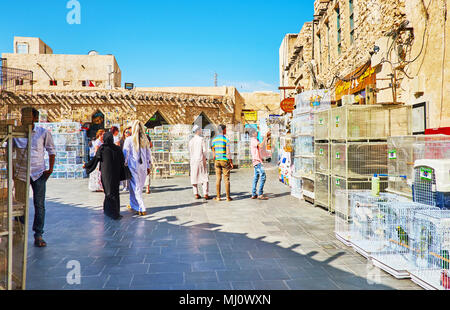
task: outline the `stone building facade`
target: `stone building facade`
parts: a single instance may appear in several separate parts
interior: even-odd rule
[[[314,69],[309,71],[313,88],[331,88],[336,103],[385,104],[406,104],[411,105],[422,104],[426,106],[427,128],[450,127],[450,89],[445,86],[450,84],[450,62],[448,50],[450,46],[448,35],[450,28],[447,15],[448,9],[446,0],[315,0],[311,42],[313,49],[311,65]],[[289,52],[294,55],[295,47]]]
[[[26,70],[31,70],[33,73],[33,79],[31,82],[33,89],[38,91],[43,90],[61,91],[68,90],[105,89],[121,88],[121,70],[114,56],[112,55],[99,55],[97,52],[93,51],[86,55],[75,55],[53,54],[53,50],[39,38],[19,37],[14,37],[14,53],[3,53],[1,57],[7,60],[8,67]]]

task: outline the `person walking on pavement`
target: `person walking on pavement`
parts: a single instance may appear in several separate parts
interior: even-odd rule
[[[194,125],[193,130],[194,136],[189,142],[188,148],[190,155],[190,176],[194,194],[196,199],[200,199],[198,185],[202,184],[203,191],[204,197],[207,200],[211,199],[208,194],[208,186],[209,178],[208,180],[207,159],[207,149],[206,144],[202,136],[202,128],[197,125]]]
[[[215,161],[216,185],[217,195],[215,199],[217,201],[221,201],[221,184],[222,174],[224,175],[224,179],[225,187],[226,191],[227,201],[231,201],[233,200],[230,195],[230,175],[231,171],[234,167],[230,153],[228,140],[225,135],[226,135],[226,125],[219,125],[218,129],[219,133],[212,141],[212,147],[213,157]]]
[[[263,166],[263,162],[261,154],[261,150],[266,147],[268,140],[270,136],[270,132],[267,133],[264,138],[262,143],[259,143],[257,130],[254,128],[249,128],[250,139],[250,145],[252,160],[252,164],[254,168],[254,176],[252,188],[252,199],[268,200],[268,199],[264,194],[264,187],[266,180],[266,174]],[[259,180],[260,182],[259,190],[257,196],[257,186]]]
[[[142,190],[144,186],[146,176],[150,173],[151,163],[151,151],[149,142],[146,136],[144,126],[141,122],[136,120],[132,124],[131,136],[126,139],[124,145],[123,150],[125,158],[125,162],[129,167],[132,177],[130,181],[130,204],[128,208],[134,211],[136,215],[144,216],[147,215],[142,196]]]
[[[151,173],[149,173],[146,177],[144,185],[145,190],[146,194],[150,194],[151,190],[150,191],[151,181]],[[153,143],[152,143],[150,135],[147,132],[146,134],[147,138],[149,142],[150,148],[151,150],[153,147]]]
[[[130,136],[131,136],[131,127],[127,127],[123,132],[119,142],[119,146],[123,152],[123,148],[125,140]],[[126,192],[129,191],[129,180],[123,180],[125,181],[121,181],[122,188],[122,192]]]
[[[89,180],[88,187],[90,191],[95,192],[103,192],[103,188],[101,178],[101,173],[100,168],[98,165],[97,167],[89,176]],[[105,130],[101,129],[97,131],[96,135],[96,139],[93,144],[94,148],[94,157],[98,150],[101,146],[103,143],[103,137],[105,133]]]
[[[114,136],[112,132],[107,132],[104,136],[103,143],[98,150],[94,158],[83,166],[89,175],[91,173],[96,169],[99,164],[100,166],[102,186],[104,189],[105,197],[103,206],[104,214],[115,220],[119,220],[123,217],[120,214],[120,181],[125,178],[125,159],[121,148],[114,143]]]
[[[35,123],[39,122],[39,111],[33,108],[27,107],[22,109],[22,125],[28,126],[32,123],[31,160],[30,182],[33,192],[33,200],[35,211],[33,226],[34,236],[34,245],[37,247],[44,247],[48,245],[43,239],[45,220],[45,206],[46,184],[53,171],[56,155],[56,150],[51,133],[47,130],[41,127],[35,126]],[[20,187],[26,190],[26,167],[15,166],[15,182],[16,190]],[[16,148],[23,150],[27,148],[28,142],[28,138],[16,138],[13,143]],[[49,156],[49,168],[47,171],[44,158],[46,150]]]

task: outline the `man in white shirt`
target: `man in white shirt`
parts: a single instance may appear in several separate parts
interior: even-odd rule
[[[48,130],[40,127],[36,127],[34,124],[39,121],[39,112],[33,108],[28,107],[22,109],[22,124],[27,126],[32,123],[32,130],[31,161],[30,182],[33,192],[33,200],[35,209],[35,213],[33,227],[35,242],[35,246],[40,247],[45,247],[46,243],[42,238],[45,220],[45,205],[46,183],[53,172],[53,168],[55,163],[56,151],[51,134]],[[26,167],[15,166],[17,182],[26,182]],[[14,141],[14,146],[19,149],[27,149],[28,138],[16,138]],[[49,156],[49,168],[47,171],[44,159],[46,150]]]
[[[202,184],[204,196],[206,200],[210,200],[208,193],[208,184],[207,155],[207,150],[206,145],[204,140],[201,136],[202,128],[197,125],[194,125],[193,130],[194,136],[189,142],[188,149],[189,147],[190,159],[191,183],[193,187],[193,191],[196,199],[200,199],[201,197],[199,194],[198,184]]]

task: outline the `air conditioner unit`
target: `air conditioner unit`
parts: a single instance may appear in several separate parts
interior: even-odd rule
[[[414,168],[413,199],[416,202],[439,207],[442,209],[450,209],[450,159],[424,159],[415,161]]]

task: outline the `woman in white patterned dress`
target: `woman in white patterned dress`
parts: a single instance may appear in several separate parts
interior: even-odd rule
[[[103,187],[101,181],[101,173],[99,167],[98,165],[94,172],[91,173],[89,177],[89,190],[93,192],[103,192]],[[98,130],[96,135],[96,139],[93,143],[95,154],[99,148],[103,143],[103,136],[105,132],[103,129],[99,129],[101,130]]]

